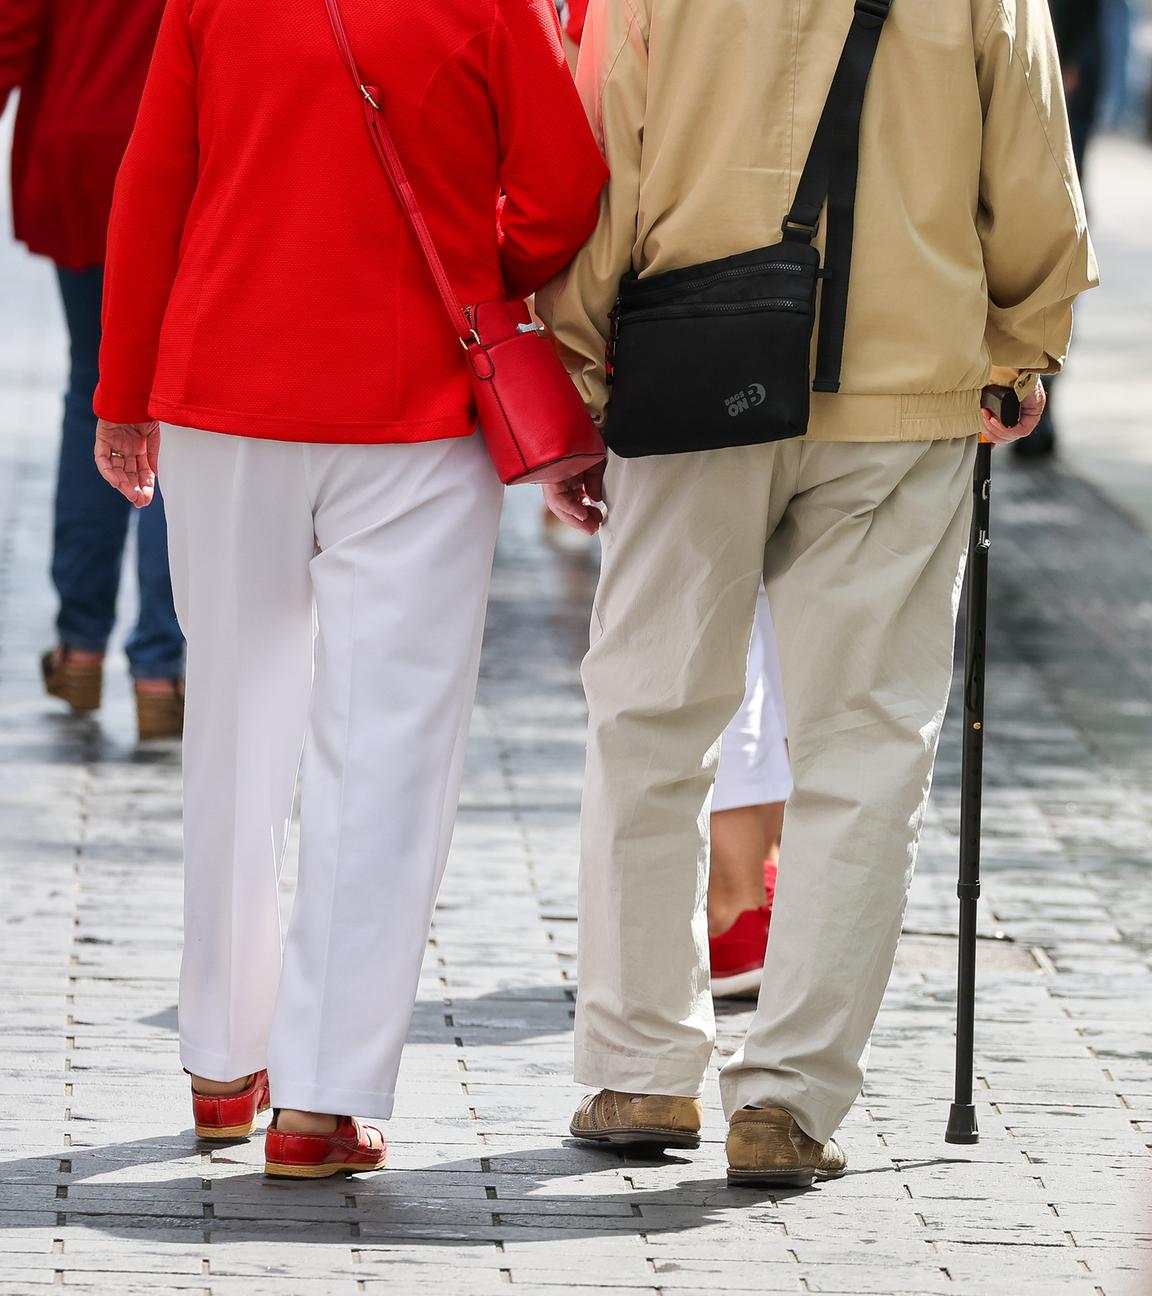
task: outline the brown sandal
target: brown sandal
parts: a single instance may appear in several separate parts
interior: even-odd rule
[[[101,704],[102,696],[103,661],[78,663],[68,647],[60,645],[41,656],[41,668],[45,688],[48,694],[66,701],[76,714],[85,714],[98,710]]]

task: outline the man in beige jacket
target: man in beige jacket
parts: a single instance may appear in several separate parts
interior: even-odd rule
[[[715,1040],[707,973],[707,811],[719,736],[740,702],[759,580],[764,576],[778,630],[794,777],[762,992],[746,1043],[721,1072],[733,1182],[807,1182],[843,1172],[844,1156],[831,1136],[860,1091],[869,1036],[893,965],[949,686],[983,386],[1020,380],[1026,417],[1013,433],[984,418],[993,440],[1006,440],[1035,426],[1043,400],[1035,375],[1058,372],[1068,349],[1073,298],[1096,282],[1046,0],[893,0],[866,94],[842,390],[814,396],[807,438],[703,453],[609,460],[604,480],[603,566],[584,677],[591,715],[583,826],[576,1079],[602,1090],[584,1100],[571,1125],[578,1138],[695,1147],[700,1123],[699,1093]],[[853,13],[853,0],[593,0],[577,78],[611,172],[598,230],[567,272],[538,298],[590,409],[599,418],[606,407],[605,343],[620,276],[632,267],[645,276],[756,248],[778,239]],[[548,491],[552,509],[583,530],[597,530],[599,482],[592,476]],[[692,373],[668,372],[668,383],[692,384]]]

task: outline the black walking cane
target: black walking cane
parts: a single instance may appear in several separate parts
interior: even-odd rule
[[[945,1138],[949,1144],[971,1144],[980,1141],[973,1096],[975,991],[981,838],[988,575],[990,527],[991,444],[980,437],[973,479],[973,507],[967,573],[967,583],[959,865],[959,931],[955,1087]],[[1021,415],[1019,395],[1014,388],[986,387],[984,404],[1006,428],[1018,425]]]
[[[966,630],[965,649],[959,867],[959,931],[955,1087],[945,1139],[948,1143],[971,1144],[979,1140],[973,1093],[975,987],[977,944],[977,914],[980,885],[984,695],[985,678],[991,467],[992,445],[982,439],[978,447],[973,480],[973,507],[967,573]]]

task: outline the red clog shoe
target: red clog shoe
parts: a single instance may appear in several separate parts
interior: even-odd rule
[[[269,1109],[270,1103],[267,1070],[261,1070],[253,1075],[247,1087],[235,1094],[216,1096],[204,1095],[192,1090],[192,1101],[196,1135],[200,1138],[212,1140],[231,1140],[248,1137],[255,1131],[259,1114]]]
[[[771,905],[767,904],[759,908],[745,911],[728,930],[709,940],[711,968],[711,989],[714,997],[754,997],[759,991],[762,979],[771,913]]]
[[[338,1174],[376,1171],[384,1168],[387,1160],[387,1143],[381,1130],[350,1117],[342,1117],[335,1131],[330,1134],[299,1134],[277,1129],[275,1123],[266,1132],[266,1174],[273,1177],[304,1178],[310,1179],[334,1176]]]

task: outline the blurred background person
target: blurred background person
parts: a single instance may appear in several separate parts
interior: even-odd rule
[[[781,680],[775,636],[766,592],[760,589],[750,649],[745,699],[722,737],[712,804],[708,916],[711,982],[713,997],[754,997],[760,989],[767,946],[785,805],[792,788]]]
[[[1060,60],[1074,156],[1078,173],[1083,178],[1088,146],[1099,117],[1103,63],[1103,23],[1102,0],[1049,0]],[[1034,434],[1015,443],[1013,453],[1017,458],[1025,460],[1044,460],[1052,457],[1056,449],[1056,430],[1053,399],[1055,379],[1045,378],[1045,385],[1049,398],[1040,422]]]
[[[708,913],[712,992],[717,998],[755,996],[761,982],[769,928],[785,802],[791,788],[777,648],[766,593],[761,592],[750,650],[746,698],[722,739],[712,810]],[[557,0],[568,62],[574,70],[588,10],[588,0]],[[545,535],[555,547],[575,551],[588,550],[588,541],[545,507],[543,515]]]
[[[574,72],[580,43],[587,14],[589,0],[556,0],[556,6],[562,29],[565,54],[570,67]]]
[[[45,688],[80,714],[97,710],[101,702],[105,652],[113,629],[132,505],[105,486],[92,460],[96,420],[91,405],[97,383],[105,243],[114,180],[132,128],[163,9],[163,0],[4,0],[0,7],[0,112],[14,89],[20,90],[12,160],[13,219],[16,238],[55,263],[72,351],[58,467],[51,574],[58,595],[57,644],[41,660]],[[184,643],[172,604],[163,505],[158,496],[155,507],[141,516],[137,530],[138,618],[125,646],[135,687],[139,735],[142,739],[179,736],[183,717]]]
[[[1099,111],[1100,122],[1107,129],[1128,127],[1133,121],[1133,89],[1131,72],[1132,44],[1134,18],[1131,0],[1101,0],[1101,36],[1102,64],[1105,71],[1101,92]]]
[[[1103,0],[1049,0],[1068,110],[1069,128],[1077,171],[1083,181],[1088,146],[1098,123],[1103,79]],[[1018,441],[1011,447],[1015,457],[1022,460],[1046,460],[1055,455],[1057,440],[1053,398],[1059,381],[1054,377],[1045,377],[1044,382],[1048,398],[1041,420],[1032,436]]]
[[[1052,13],[1068,110],[1074,155],[1079,173],[1083,178],[1086,151],[1098,118],[1103,80],[1103,0],[1049,0]]]
[[[569,38],[578,46],[582,37],[584,27],[588,9],[589,0],[568,0],[565,28]]]

